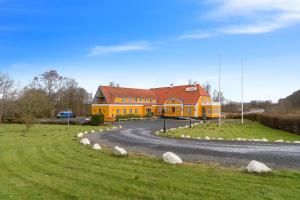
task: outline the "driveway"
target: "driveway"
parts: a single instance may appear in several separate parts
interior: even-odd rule
[[[179,155],[184,161],[195,162],[216,163],[225,166],[232,166],[239,167],[247,165],[249,161],[254,159],[263,162],[273,168],[300,168],[300,144],[294,144],[269,143],[255,142],[219,141],[204,141],[185,139],[177,139],[160,137],[153,134],[156,131],[162,129],[163,125],[163,119],[159,119],[157,120],[129,121],[117,123],[118,125],[122,125],[123,128],[108,132],[105,134],[89,134],[88,136],[92,143],[98,143],[107,146],[112,147],[116,145],[126,148],[129,152],[135,152],[160,157],[167,151],[171,151]],[[180,120],[175,120],[167,119],[167,128],[171,128],[188,125],[190,121]]]

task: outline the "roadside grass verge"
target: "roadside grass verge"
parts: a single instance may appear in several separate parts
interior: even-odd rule
[[[0,125],[0,199],[238,199],[251,199],[255,200],[262,199],[297,199],[300,195],[300,171],[280,170],[270,174],[262,175],[249,174],[242,170],[202,164],[187,164],[176,166],[167,164],[158,159],[130,154],[126,157],[116,157],[111,155],[111,151],[106,149],[99,151],[94,151],[88,146],[79,145],[79,140],[75,137],[78,132],[95,129],[95,127],[87,126],[36,125],[27,132],[23,132],[24,126],[20,125]]]
[[[163,136],[174,137],[181,137],[181,135],[188,135],[192,137],[203,137],[207,136],[216,138],[233,139],[239,138],[252,139],[260,139],[265,138],[271,141],[275,141],[281,139],[288,141],[300,141],[300,136],[295,134],[271,128],[263,125],[257,122],[254,122],[249,120],[245,120],[245,123],[242,125],[239,120],[226,120],[224,124],[219,127],[216,122],[212,122],[195,126],[191,128],[177,129],[172,131],[168,131],[165,133],[159,133]]]

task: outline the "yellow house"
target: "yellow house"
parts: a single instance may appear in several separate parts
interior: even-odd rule
[[[216,102],[213,102],[208,93],[198,84],[186,85],[175,86],[147,89],[125,88],[121,87],[101,86],[98,89],[93,100],[92,107],[92,114],[97,114],[101,113],[104,115],[105,121],[111,121],[115,120],[117,115],[124,115],[133,114],[143,117],[147,115],[162,116],[164,111],[164,115],[168,117],[181,117],[202,118],[205,116],[208,118],[215,118],[219,116],[220,108],[220,104]]]

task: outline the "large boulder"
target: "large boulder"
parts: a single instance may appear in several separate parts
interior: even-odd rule
[[[209,140],[212,139],[208,136],[205,136],[204,138],[205,140]]]
[[[166,162],[172,164],[179,164],[183,163],[182,159],[177,155],[175,153],[169,152],[167,152],[163,154],[163,158],[164,162]]]
[[[279,140],[274,141],[277,143],[283,143],[285,141],[283,139],[279,139]]]
[[[264,138],[263,139],[262,137],[261,142],[268,142],[268,139]]]
[[[84,135],[85,134],[81,132],[77,134],[78,139],[79,138],[82,138]]]
[[[87,138],[82,138],[80,142],[81,144],[86,145],[90,145],[90,140]]]
[[[127,151],[124,149],[120,147],[116,146],[115,146],[113,150],[114,154],[116,155],[123,156],[127,155]]]
[[[248,165],[246,168],[248,171],[248,172],[263,173],[269,172],[273,170],[272,169],[268,167],[263,163],[259,162],[255,160],[252,160]]]
[[[95,150],[101,150],[102,149],[101,146],[97,143],[95,143],[92,148]]]

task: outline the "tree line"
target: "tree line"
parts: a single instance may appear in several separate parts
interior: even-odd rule
[[[16,121],[24,123],[29,128],[34,121],[38,118],[54,117],[59,112],[65,110],[72,110],[77,116],[88,115],[90,112],[90,106],[92,99],[92,95],[83,88],[79,86],[77,81],[73,78],[66,77],[59,75],[56,70],[49,70],[38,76],[34,77],[30,84],[21,89],[18,89],[14,80],[7,74],[0,72],[0,123],[3,122]]]

